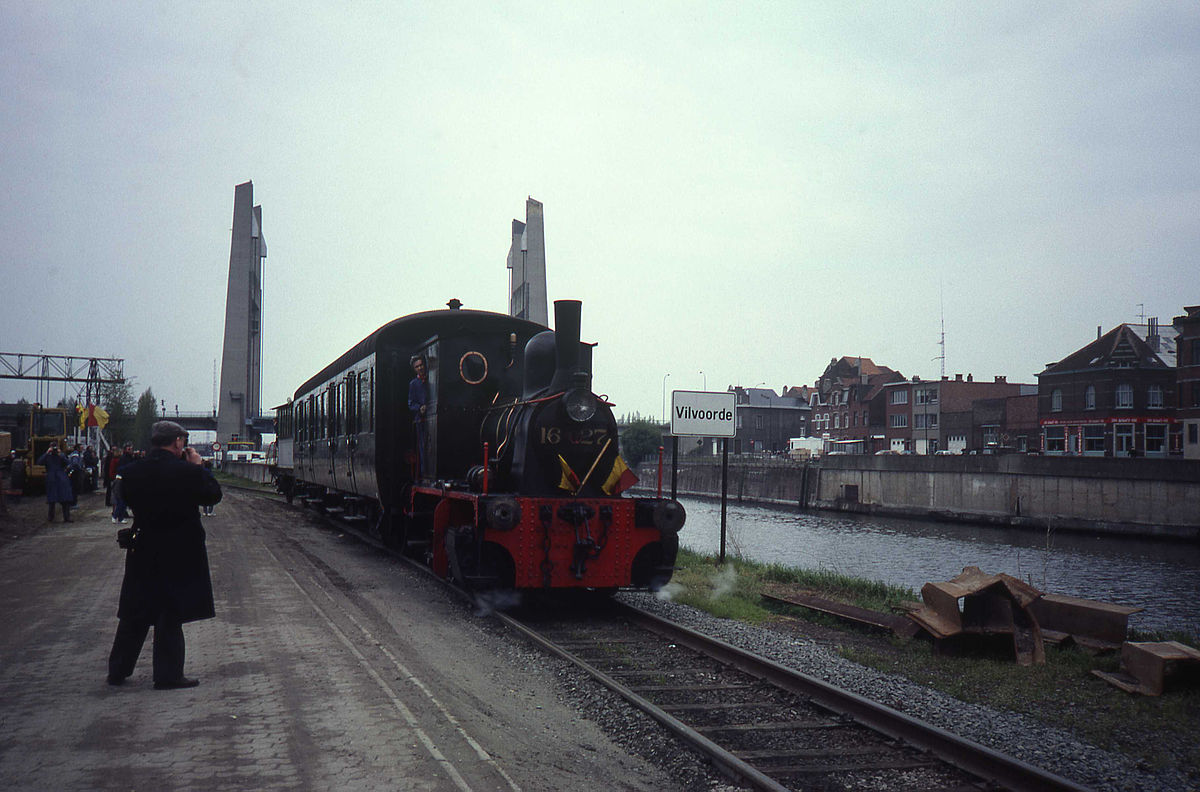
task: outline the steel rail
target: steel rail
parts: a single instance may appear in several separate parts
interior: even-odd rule
[[[902,713],[889,707],[784,666],[625,603],[617,603],[636,622],[661,635],[805,698],[878,732],[934,755],[951,765],[982,779],[1015,792],[1088,792],[1089,788]]]
[[[779,783],[634,692],[629,688],[516,619],[502,612],[496,612],[496,616],[505,624],[545,650],[578,666],[617,694],[664,726],[677,737],[697,750],[729,777],[756,789],[771,792],[790,792],[789,788]]]

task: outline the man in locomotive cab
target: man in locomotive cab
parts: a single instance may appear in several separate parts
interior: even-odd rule
[[[427,363],[423,355],[418,354],[410,357],[410,363],[415,375],[409,383],[408,398],[408,406],[413,418],[419,474],[425,473],[425,460],[427,456],[427,439],[426,416],[429,399],[429,389]]]

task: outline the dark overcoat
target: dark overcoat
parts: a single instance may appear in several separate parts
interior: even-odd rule
[[[186,462],[165,449],[155,448],[143,459],[121,469],[124,500],[134,513],[134,527],[138,534],[135,548],[128,551],[118,610],[119,618],[153,623],[162,612],[182,622],[214,617],[215,613],[204,531],[198,506],[215,504],[221,500],[221,487],[205,467]]]
[[[47,452],[37,460],[37,464],[45,466],[46,470],[46,478],[45,483],[47,503],[73,503],[75,497],[67,471],[68,467],[68,460],[62,453],[56,454]]]

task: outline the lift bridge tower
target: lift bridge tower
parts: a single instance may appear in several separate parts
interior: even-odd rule
[[[526,205],[526,222],[513,219],[511,243],[506,265],[510,272],[510,315],[548,326],[548,312],[544,234],[543,204],[529,196]]]
[[[268,250],[262,232],[261,206],[254,205],[252,181],[235,186],[234,205],[217,422],[217,437],[226,446],[233,439],[256,440],[263,424],[261,404],[262,308],[264,262]]]

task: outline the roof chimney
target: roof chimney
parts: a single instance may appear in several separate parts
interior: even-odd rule
[[[966,379],[967,382],[973,382],[973,374],[969,373],[968,372]]]
[[[1101,339],[1102,333],[1102,326],[1098,325],[1097,328],[1097,340]]]

